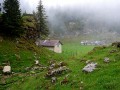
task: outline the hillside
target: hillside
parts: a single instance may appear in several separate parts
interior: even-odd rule
[[[119,90],[120,86],[119,82],[120,80],[119,76],[120,60],[119,62],[120,56],[120,50],[114,46],[103,46],[92,48],[95,46],[82,46],[76,43],[64,43],[63,48],[63,53],[61,54],[56,54],[43,48],[39,48],[23,39],[19,40],[21,41],[18,40],[18,42],[14,41],[4,40],[0,43],[0,65],[2,66],[4,62],[5,62],[9,61],[12,67],[12,72],[15,72],[10,75],[11,76],[6,76],[0,75],[1,80],[0,83],[0,89],[3,90],[32,90]],[[83,67],[86,66],[86,61],[94,62],[98,64],[96,68],[93,72],[89,73],[82,72]],[[106,57],[110,58],[110,62],[106,63],[104,61],[105,56]],[[35,65],[33,61],[37,59],[38,61],[39,59],[40,65]],[[54,65],[50,63],[55,63],[55,66],[49,71],[51,65]],[[52,82],[52,77],[56,78],[56,82]],[[54,71],[54,74],[50,73]],[[59,71],[60,69],[61,67],[61,71]]]
[[[23,74],[27,72],[25,68],[30,67],[32,67],[33,64],[34,66],[35,60],[39,60],[39,62],[43,65],[47,65],[45,64],[49,61],[47,60],[50,60],[54,58],[50,57],[54,55],[54,53],[41,47],[35,47],[37,46],[32,43],[34,42],[26,41],[24,38],[20,39],[13,40],[7,39],[3,39],[4,38],[0,37],[0,80],[1,78],[0,83],[0,90],[1,90],[6,87],[11,83],[14,82],[14,80],[15,78],[15,82],[16,81],[20,79],[21,78],[16,76],[16,74],[14,79],[14,74],[8,77],[7,75],[7,77],[3,75],[2,74],[2,69],[4,65],[5,67],[6,63],[10,63],[10,65],[12,69],[12,73],[23,73]],[[6,78],[8,79],[5,79]]]

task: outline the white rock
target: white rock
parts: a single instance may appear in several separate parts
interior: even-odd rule
[[[54,62],[51,66],[51,67],[55,67],[56,64]]]
[[[96,67],[97,63],[92,63],[94,62],[91,63],[86,65],[82,70],[86,72],[92,72]]]
[[[104,60],[104,62],[108,63],[110,60],[108,57],[105,57]]]
[[[50,78],[52,79],[51,82],[54,83],[57,81],[57,78],[55,77]]]
[[[37,60],[35,60],[35,64],[38,65],[39,63],[39,61]]]
[[[3,73],[11,73],[11,66],[6,65],[8,66],[4,66],[3,71]]]

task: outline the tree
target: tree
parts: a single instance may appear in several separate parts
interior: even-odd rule
[[[47,25],[47,20],[46,22],[47,17],[45,13],[45,10],[42,4],[42,1],[40,0],[38,7],[37,16],[37,20],[38,26],[37,27],[39,34],[38,38],[39,36],[39,38],[43,38],[48,36],[49,32]]]
[[[5,0],[3,6],[4,12],[2,16],[3,20],[3,28],[5,29],[2,29],[2,32],[7,35],[12,36],[20,36],[21,34],[22,32],[23,34],[22,23],[21,10],[19,9],[20,5],[18,0]]]

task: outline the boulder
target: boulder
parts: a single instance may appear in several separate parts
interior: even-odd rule
[[[4,66],[3,69],[3,73],[6,74],[10,74],[11,72],[11,66],[7,65],[8,66]]]
[[[82,70],[82,71],[87,72],[91,72],[95,70],[96,68],[97,63],[92,63],[94,62],[87,64]]]

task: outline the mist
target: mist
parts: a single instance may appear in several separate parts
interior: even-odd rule
[[[49,27],[51,32],[51,36],[58,37],[71,37],[88,36],[92,36],[92,39],[101,39],[112,40],[116,41],[119,36],[120,38],[119,32],[120,34],[120,14],[119,9],[120,1],[116,0],[79,0],[75,0],[75,1],[72,5],[70,2],[62,4],[58,5],[59,4],[52,6],[45,6],[47,15],[48,15],[48,20],[50,24]],[[79,1],[78,2],[78,3],[75,2]]]
[[[117,40],[118,37],[120,37],[120,11],[119,13],[120,7],[119,8],[120,2],[120,0],[63,0],[65,1],[59,0],[42,0],[46,13],[46,14],[48,17],[47,22],[48,20],[48,24],[50,31],[50,37],[58,37],[62,38],[66,37],[70,38],[68,37],[90,36],[92,36],[92,38],[105,39],[110,39],[111,41],[111,38],[115,40]],[[20,5],[22,12],[32,13],[34,11],[32,10],[37,11],[37,7],[39,2],[39,0],[20,0]],[[0,0],[1,1],[3,0]]]

